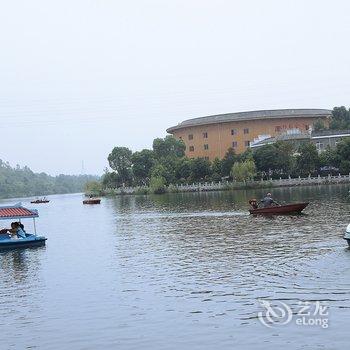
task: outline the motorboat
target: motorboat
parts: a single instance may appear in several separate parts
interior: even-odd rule
[[[293,214],[299,214],[308,206],[309,202],[297,203],[288,204],[284,205],[275,205],[267,207],[259,207],[256,200],[253,199],[249,201],[249,203],[251,205],[251,209],[249,209],[250,214],[259,214],[272,215]]]
[[[51,201],[45,198],[47,197],[45,197],[40,199],[38,197],[37,199],[30,202],[30,203],[35,204],[49,203]]]
[[[343,238],[346,240],[350,248],[350,223],[347,227],[346,231]]]
[[[83,204],[99,204],[101,203],[101,199],[97,198],[88,198],[90,199],[83,200]]]
[[[9,234],[7,229],[0,230],[0,250],[41,246],[44,245],[47,239],[46,237],[37,235],[36,230],[36,226],[35,219],[39,217],[38,211],[34,209],[29,209],[22,206],[21,203],[19,203],[13,206],[0,206],[0,220],[14,220],[20,223],[22,219],[33,219],[34,229],[34,233],[30,233],[24,232],[25,237],[13,237]]]

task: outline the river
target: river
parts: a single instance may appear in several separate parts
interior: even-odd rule
[[[204,193],[187,193],[147,196],[127,196],[102,199],[101,205],[87,206],[82,204],[81,194],[49,196],[50,204],[35,205],[41,215],[36,224],[39,233],[48,236],[46,247],[4,252],[0,252],[0,349],[245,349],[343,349],[348,346],[350,339],[347,327],[350,321],[350,251],[342,237],[350,218],[349,187],[344,185],[329,186],[273,189],[274,198],[283,202],[309,201],[310,205],[302,216],[263,217],[248,215],[247,199],[254,197],[260,198],[263,194],[261,190]],[[285,324],[264,325],[258,314],[264,310],[260,300],[269,300],[275,303],[284,302],[293,312],[293,320]],[[294,322],[301,303],[326,304],[328,328],[310,324],[299,325]],[[1,200],[1,204],[15,203],[17,200]],[[28,199],[22,199],[23,205],[31,207]],[[25,223],[28,232],[31,228],[31,222]]]

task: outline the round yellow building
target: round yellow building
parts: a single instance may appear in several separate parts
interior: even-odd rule
[[[322,109],[283,109],[279,110],[267,110],[233,113],[223,114],[203,117],[186,120],[173,127],[168,128],[167,132],[184,141],[186,148],[186,156],[192,158],[201,157],[212,160],[216,158],[223,158],[228,149],[232,147],[238,154],[243,152],[253,143],[268,137],[272,137],[282,133],[293,132],[307,133],[311,131],[316,120],[320,119],[327,123],[332,113],[330,110]]]

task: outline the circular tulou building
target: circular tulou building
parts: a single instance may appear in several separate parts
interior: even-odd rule
[[[314,123],[320,119],[327,123],[332,113],[330,110],[322,109],[281,109],[279,110],[267,110],[233,113],[223,114],[190,119],[184,121],[173,127],[168,128],[167,132],[174,135],[178,139],[183,140],[186,146],[186,156],[192,158],[201,157],[212,160],[216,158],[223,158],[229,148],[233,148],[237,154],[244,152],[246,149],[255,143],[267,138],[289,133],[307,133],[311,132]]]

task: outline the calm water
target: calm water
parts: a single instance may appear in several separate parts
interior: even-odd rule
[[[304,200],[311,202],[304,216],[258,217],[247,215],[247,199],[262,196],[260,191],[245,191],[155,196],[129,196],[103,200],[101,206],[83,206],[81,195],[52,196],[50,204],[38,206],[41,217],[38,222],[38,231],[48,237],[47,247],[0,253],[0,349],[238,349],[345,349],[350,341],[348,327],[350,320],[350,251],[341,237],[346,225],[350,222],[348,186],[274,189],[275,198],[286,202]],[[329,329],[291,324],[270,329],[262,325],[257,317],[260,309],[259,299],[282,300],[295,310],[299,301],[326,301],[329,306]],[[15,200],[1,202],[14,204]],[[28,206],[28,198],[22,201]],[[27,231],[32,227],[28,221]]]

